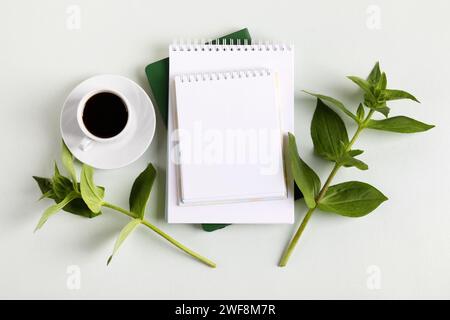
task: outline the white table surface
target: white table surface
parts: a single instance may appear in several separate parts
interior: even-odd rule
[[[309,1],[139,1],[49,1],[3,0],[0,5],[0,126],[1,130],[0,233],[0,298],[270,298],[450,298],[450,207],[449,203],[450,155],[450,92],[448,88],[450,71],[449,13],[450,1]],[[64,98],[77,83],[94,74],[115,73],[134,79],[148,92],[144,69],[148,63],[167,56],[167,46],[174,38],[207,38],[225,34],[247,26],[255,39],[292,41],[295,45],[296,131],[301,152],[323,179],[330,172],[330,164],[313,156],[309,130],[314,101],[299,91],[307,89],[335,96],[354,106],[358,100],[357,89],[344,77],[351,74],[365,76],[379,59],[391,86],[411,91],[422,101],[421,105],[405,101],[391,103],[393,115],[405,114],[437,126],[425,134],[405,135],[376,132],[365,132],[355,146],[367,151],[360,157],[369,164],[370,170],[345,169],[338,173],[336,181],[357,180],[368,182],[382,190],[391,199],[366,218],[352,219],[319,212],[313,216],[288,267],[283,269],[276,266],[283,248],[295,229],[293,225],[236,225],[208,234],[195,225],[167,225],[163,220],[164,206],[165,131],[159,116],[156,136],[149,149],[137,162],[123,169],[97,172],[95,178],[98,183],[107,187],[106,200],[125,206],[134,177],[151,161],[160,171],[151,199],[148,218],[175,237],[218,263],[218,269],[209,269],[175,249],[145,228],[140,228],[126,242],[108,268],[106,262],[118,233],[127,219],[107,209],[103,216],[90,220],[64,213],[52,217],[40,232],[33,234],[34,227],[49,201],[36,202],[40,194],[31,176],[52,174],[52,160],[60,158],[59,112]],[[79,289],[67,285],[71,272],[70,266],[75,266],[82,276]],[[296,209],[297,224],[304,214],[305,204],[298,203]],[[78,7],[80,11],[80,28],[70,22]]]

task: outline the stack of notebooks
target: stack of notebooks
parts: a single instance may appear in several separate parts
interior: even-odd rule
[[[238,40],[218,41],[208,44],[193,42],[181,42],[170,45],[169,54],[167,126],[168,130],[167,149],[166,215],[168,223],[294,223],[294,186],[289,167],[285,162],[287,132],[294,130],[293,61],[294,54],[292,45],[267,43],[253,43]],[[146,70],[153,90],[151,78],[158,73],[152,74],[151,65]]]

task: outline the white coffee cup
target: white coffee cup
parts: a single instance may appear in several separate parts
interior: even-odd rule
[[[83,151],[87,151],[96,143],[105,143],[115,141],[121,139],[129,133],[130,129],[131,121],[133,114],[133,110],[126,97],[121,93],[115,90],[107,89],[97,89],[90,92],[83,96],[78,105],[77,112],[77,121],[79,126],[81,130],[85,136],[82,140],[79,145],[79,149]],[[124,105],[127,110],[128,115],[126,124],[119,133],[111,137],[105,138],[97,136],[90,132],[86,126],[83,119],[83,113],[87,103],[89,99],[96,95],[101,93],[110,93],[120,98]]]

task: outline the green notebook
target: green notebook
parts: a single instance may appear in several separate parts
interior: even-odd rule
[[[165,124],[167,125],[168,113],[168,97],[169,89],[168,85],[169,79],[169,57],[150,64],[145,68],[145,70],[153,96],[155,102]],[[225,40],[228,44],[232,39],[233,41],[240,40],[247,40],[250,44],[251,38],[247,28],[243,29],[212,41],[213,44],[219,40],[221,41]]]

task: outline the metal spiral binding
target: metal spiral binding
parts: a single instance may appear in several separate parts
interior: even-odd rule
[[[250,41],[247,39],[221,39],[223,40],[218,39],[214,40],[210,39],[206,40],[204,39],[198,40],[175,40],[169,47],[170,51],[202,52],[207,51],[212,52],[235,51],[293,51],[293,44],[279,43],[268,41]]]
[[[251,69],[247,70],[243,70],[223,72],[213,72],[203,73],[187,74],[179,75],[175,76],[175,80],[184,83],[191,83],[195,82],[206,81],[227,80],[232,79],[253,78],[265,76],[270,76],[272,72],[267,69]]]

